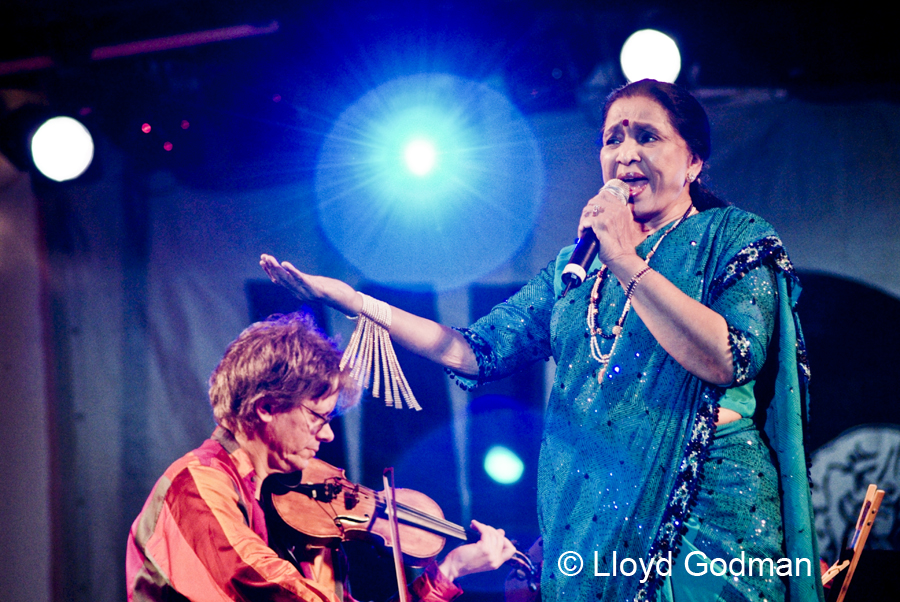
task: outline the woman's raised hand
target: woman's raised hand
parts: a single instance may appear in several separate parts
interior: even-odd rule
[[[262,254],[260,260],[260,265],[272,281],[288,290],[299,299],[320,301],[349,316],[357,316],[362,309],[362,298],[354,289],[342,281],[326,277],[307,274],[300,271],[289,262],[278,262],[272,255]]]
[[[430,320],[416,316],[391,306],[390,336],[393,342],[421,356],[466,375],[479,375],[479,367],[475,355],[467,341],[460,333]],[[260,259],[260,265],[273,282],[284,287],[301,300],[313,300],[320,301],[351,317],[359,315],[362,310],[363,296],[344,282],[331,278],[303,273],[288,262],[278,262],[272,255],[263,254]]]

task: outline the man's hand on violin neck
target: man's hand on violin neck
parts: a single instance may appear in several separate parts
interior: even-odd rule
[[[439,568],[444,575],[453,580],[465,575],[497,569],[510,559],[515,551],[515,546],[506,538],[503,529],[496,529],[473,520],[471,526],[481,534],[480,541],[458,547],[451,551],[440,564]]]

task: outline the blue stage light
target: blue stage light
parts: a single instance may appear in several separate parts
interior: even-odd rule
[[[443,74],[423,74],[394,80],[375,88],[343,112],[324,141],[317,164],[315,183],[319,220],[327,237],[367,278],[392,286],[427,286],[439,290],[464,286],[494,269],[510,258],[530,236],[542,197],[543,167],[536,141],[525,119],[501,93],[483,84]]]
[[[501,445],[495,445],[488,450],[484,459],[484,469],[488,476],[496,482],[507,485],[515,483],[519,481],[524,471],[524,463],[515,452]]]

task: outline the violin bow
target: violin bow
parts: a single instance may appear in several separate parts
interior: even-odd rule
[[[392,546],[394,563],[398,586],[398,592],[399,602],[408,602],[408,596],[407,585],[402,557],[397,516],[396,500],[394,484],[394,476],[393,467],[384,468],[383,475],[384,490],[387,497],[386,502],[386,506],[393,542]]]

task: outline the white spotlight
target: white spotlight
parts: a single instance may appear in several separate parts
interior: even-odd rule
[[[422,139],[417,139],[410,142],[406,147],[404,156],[408,169],[416,175],[423,176],[430,172],[436,163],[436,158],[437,154],[434,145],[429,141]]]
[[[622,48],[620,56],[620,62],[622,70],[629,82],[636,81],[647,78],[672,83],[677,79],[681,66],[681,56],[677,45],[671,37],[656,30],[646,29],[635,32],[627,39]]]
[[[77,120],[67,117],[56,117],[48,120],[37,129],[32,138],[31,151],[34,164],[46,177],[60,182],[77,178],[88,168],[93,158],[94,148],[92,137],[86,128]]]

